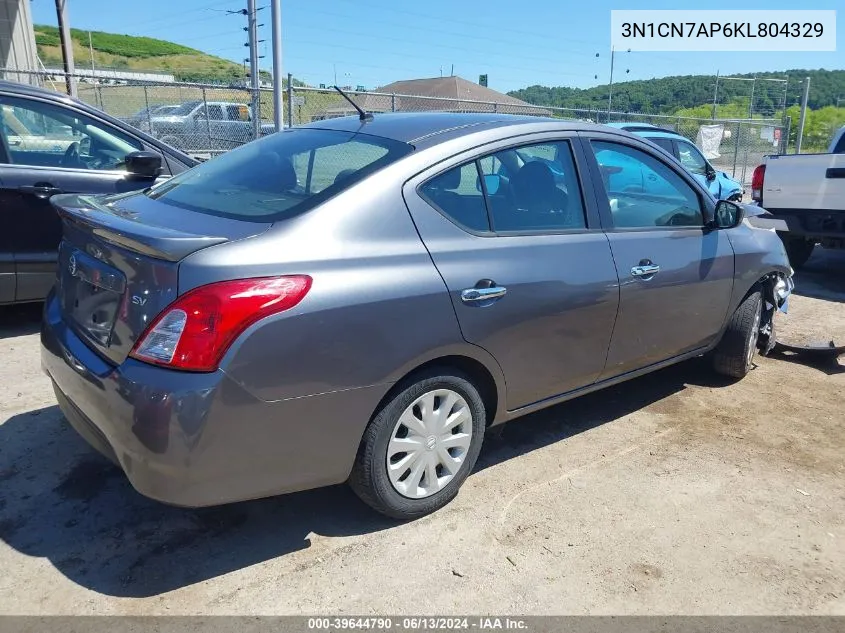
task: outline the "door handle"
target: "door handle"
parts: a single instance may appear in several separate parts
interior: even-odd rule
[[[660,266],[652,264],[641,264],[631,268],[631,275],[642,279],[647,280],[651,278],[660,271]]]
[[[45,184],[41,185],[26,185],[18,187],[18,190],[24,193],[30,194],[42,199],[46,199],[53,195],[62,193],[62,190],[51,185]]]
[[[498,286],[493,286],[485,288],[469,288],[461,291],[461,298],[464,303],[479,303],[498,299],[506,295],[507,288]]]

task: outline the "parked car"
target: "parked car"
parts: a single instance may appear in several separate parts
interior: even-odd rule
[[[715,169],[696,146],[681,134],[649,124],[639,123],[626,123],[608,123],[610,127],[624,130],[645,138],[661,147],[680,161],[710,192],[717,199],[722,199],[741,202],[744,194],[744,187],[740,182],[729,176],[726,172]]]
[[[755,168],[752,178],[752,199],[773,218],[772,228],[776,228],[785,245],[793,268],[800,268],[807,262],[817,244],[830,249],[845,249],[845,127],[833,137],[827,154],[809,154],[775,155],[765,157],[763,163]]]
[[[54,282],[58,247],[61,239],[61,223],[49,200],[50,195],[62,192],[85,193],[113,193],[142,189],[196,164],[195,160],[90,106],[54,92],[11,82],[0,81],[0,218],[3,228],[0,238],[0,304],[43,300]]]
[[[148,123],[152,134],[168,144],[185,151],[198,152],[222,152],[236,147],[255,139],[252,109],[248,104],[232,102],[203,101],[199,100],[182,103],[177,109],[151,116]],[[261,123],[260,128],[262,136],[276,132],[273,123]]]
[[[162,116],[176,111],[181,107],[180,104],[156,104],[142,109],[124,120],[127,123],[145,132],[149,133],[151,129],[150,121],[154,115]]]
[[[791,269],[777,235],[745,224],[742,205],[716,200],[679,163],[643,139],[610,128],[551,119],[488,114],[417,113],[325,120],[255,141],[142,192],[117,197],[57,196],[53,200],[65,222],[57,285],[45,305],[41,356],[63,412],[83,436],[122,467],[137,491],[182,507],[212,505],[349,481],[364,501],[389,516],[408,519],[432,512],[451,500],[474,466],[487,427],[707,352],[721,374],[744,377],[772,313],[791,290]],[[619,155],[651,169],[662,180],[657,193],[615,191],[602,176],[603,164],[620,164]],[[553,160],[565,180],[557,184],[548,166],[524,156]],[[494,172],[498,164],[507,166],[508,177]],[[147,406],[151,396],[168,406]]]

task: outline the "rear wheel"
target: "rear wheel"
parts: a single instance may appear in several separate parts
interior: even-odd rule
[[[815,246],[815,242],[800,238],[781,236],[792,267],[797,269],[803,266],[811,256]]]
[[[735,378],[743,378],[751,369],[754,355],[757,349],[762,313],[762,296],[760,290],[755,290],[742,302],[731,317],[721,340],[713,352],[713,362],[714,368],[718,373]]]
[[[486,424],[485,408],[477,389],[464,374],[448,370],[437,370],[416,376],[394,395],[377,413],[366,429],[349,481],[350,485],[362,500],[378,511],[393,518],[404,520],[413,519],[440,509],[455,497],[460,486],[472,470],[481,448]]]

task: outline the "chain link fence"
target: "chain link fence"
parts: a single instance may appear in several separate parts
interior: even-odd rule
[[[213,156],[275,131],[272,89],[262,88],[255,93],[247,87],[167,82],[102,81],[79,73],[76,78],[79,99],[188,153],[203,158]],[[607,111],[600,109],[558,108],[528,104],[503,94],[501,102],[375,92],[348,91],[349,96],[366,111],[373,113],[438,111],[472,113],[494,113],[557,118],[598,123],[622,122],[650,124],[679,133],[697,145],[715,167],[748,185],[754,168],[765,155],[785,153],[789,131],[779,119],[717,119]],[[335,90],[287,85],[283,97],[285,126],[293,127],[317,121],[358,114],[354,108]],[[34,83],[62,92],[66,92],[64,76],[33,72]]]

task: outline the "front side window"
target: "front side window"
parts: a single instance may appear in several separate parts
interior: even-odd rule
[[[420,189],[423,196],[459,225],[480,231],[511,232],[551,232],[586,228],[583,201],[570,145],[565,141],[536,144],[503,150],[451,169],[426,182]]]
[[[384,138],[348,132],[305,128],[270,135],[228,152],[185,172],[148,190],[145,195],[171,205],[213,215],[249,221],[264,222],[276,221],[313,207],[377,170],[399,159],[414,150],[409,144]]]
[[[598,163],[613,220],[614,226],[624,228],[674,226],[703,226],[703,216],[700,201],[695,189],[669,167],[646,152],[623,144],[601,141],[592,141],[591,145]]]
[[[9,150],[9,161],[13,164],[46,167],[103,170],[117,170],[123,168],[127,154],[143,149],[142,143],[116,129],[96,121],[80,113],[47,103],[20,99],[4,98],[0,106],[0,131]]]
[[[707,171],[707,162],[699,150],[695,146],[688,142],[679,140],[677,143],[679,160],[689,172],[699,175],[705,175]]]

